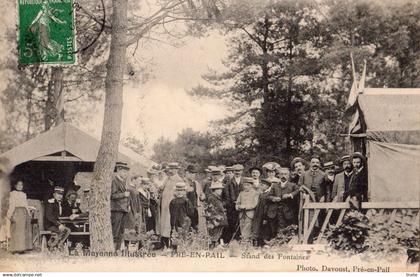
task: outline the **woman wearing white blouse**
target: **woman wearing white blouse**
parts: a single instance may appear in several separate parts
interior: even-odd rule
[[[23,181],[18,181],[15,186],[15,190],[10,193],[9,204],[9,208],[7,214],[7,218],[9,222],[9,230],[8,234],[9,240],[9,250],[12,252],[21,252],[32,249],[32,239],[31,220],[29,210],[34,208],[28,206],[27,197],[23,190]]]

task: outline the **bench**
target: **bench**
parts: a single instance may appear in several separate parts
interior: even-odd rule
[[[41,252],[44,252],[47,248],[47,236],[51,236],[52,234],[52,232],[50,231],[40,231],[41,243]],[[90,235],[90,232],[86,232],[82,231],[84,232],[70,232],[70,234],[69,236],[73,235],[76,236],[85,236]]]

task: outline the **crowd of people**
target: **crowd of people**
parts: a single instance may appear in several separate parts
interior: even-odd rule
[[[128,164],[116,163],[116,175],[112,182],[111,203],[111,221],[115,248],[120,249],[124,239],[124,233],[128,228],[140,232],[154,232],[159,235],[163,246],[170,247],[173,233],[182,230],[198,231],[202,225],[211,240],[210,246],[213,247],[220,243],[228,243],[232,240],[243,240],[261,246],[276,236],[280,230],[298,222],[301,205],[299,200],[302,194],[308,194],[313,202],[349,201],[357,208],[361,202],[367,201],[367,169],[365,156],[357,152],[349,156],[343,156],[338,165],[328,161],[322,165],[320,157],[312,156],[309,162],[299,157],[293,159],[289,167],[281,167],[277,162],[268,162],[260,167],[251,167],[246,175],[244,165],[238,164],[230,166],[209,166],[205,170],[206,177],[198,181],[199,172],[195,166],[191,165],[181,168],[180,164],[175,162],[152,167],[147,171],[147,177],[136,175],[130,177]]]
[[[147,176],[142,176],[130,171],[128,163],[117,162],[111,186],[110,205],[112,232],[115,249],[119,250],[126,246],[127,234],[155,234],[159,239],[160,247],[172,248],[174,235],[182,231],[207,233],[209,240],[209,246],[213,248],[219,244],[226,244],[233,240],[242,240],[260,247],[277,236],[278,232],[291,225],[298,224],[302,208],[302,196],[307,195],[313,202],[348,201],[358,209],[361,202],[367,201],[368,183],[366,158],[357,151],[350,156],[342,156],[338,165],[330,161],[322,164],[320,157],[312,156],[309,162],[299,157],[292,159],[289,167],[283,167],[275,162],[268,162],[259,167],[252,167],[245,171],[244,165],[236,164],[229,166],[208,166],[204,172],[199,172],[194,165],[188,165],[184,168],[175,162],[152,166],[147,172]],[[49,248],[62,247],[72,231],[78,231],[81,227],[71,221],[83,217],[87,219],[88,215],[86,209],[81,210],[77,192],[70,189],[65,195],[63,187],[55,187],[52,198],[44,203],[44,228],[52,234],[48,242]],[[27,205],[22,182],[18,182],[11,194],[11,203],[7,216],[15,232],[22,234],[22,238],[12,240],[12,248],[17,251],[29,249],[30,232],[27,214],[32,208]],[[89,189],[85,189],[84,193],[86,205],[89,195]],[[64,217],[69,219],[66,224],[60,221]],[[89,245],[89,240],[82,240],[78,241]]]

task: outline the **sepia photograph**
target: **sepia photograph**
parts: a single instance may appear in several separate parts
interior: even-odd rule
[[[4,276],[19,277],[16,272],[39,272],[36,277],[48,272],[277,272],[381,273],[398,272],[414,277],[420,272],[420,0],[7,0],[0,3],[0,229],[0,271]]]

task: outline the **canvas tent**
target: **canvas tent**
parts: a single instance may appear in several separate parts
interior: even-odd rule
[[[35,198],[41,199],[40,194],[43,194],[50,181],[64,186],[68,183],[73,181],[74,177],[77,172],[91,172],[99,150],[100,141],[68,123],[65,122],[16,147],[4,153],[0,156],[8,159],[14,168],[12,175],[16,179],[22,179],[30,185],[29,195]],[[118,160],[129,164],[133,172],[138,174],[145,175],[148,168],[156,163],[147,158],[138,154],[130,149],[120,145],[119,147]]]
[[[367,88],[358,97],[360,119],[363,123],[364,129],[366,153],[368,160],[369,188],[369,201],[378,202],[391,202],[420,201],[420,89],[409,89]],[[360,134],[350,134],[357,138]]]

